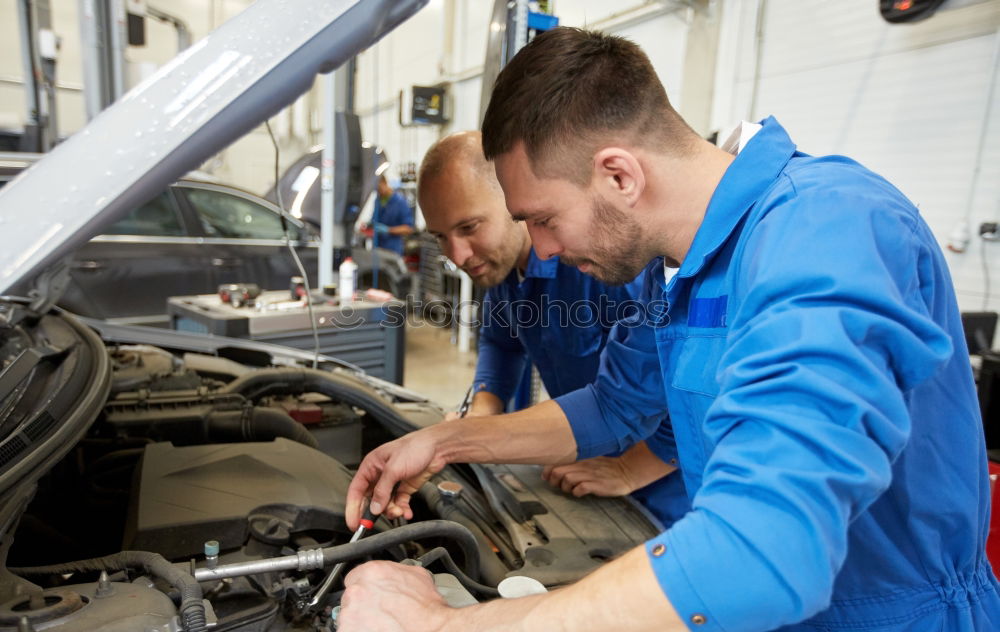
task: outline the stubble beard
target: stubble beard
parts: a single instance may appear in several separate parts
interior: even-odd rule
[[[470,275],[477,286],[487,289],[497,286],[505,280],[516,265],[521,251],[521,244],[513,237],[514,233],[510,233],[501,250],[493,257],[481,259],[480,264],[485,264],[485,271],[477,276]]]
[[[599,197],[593,197],[591,203],[593,221],[591,233],[594,237],[591,246],[591,258],[560,257],[563,263],[576,266],[589,264],[590,269],[587,273],[605,284],[620,286],[631,282],[645,267],[648,262],[645,251],[641,228],[638,222]]]

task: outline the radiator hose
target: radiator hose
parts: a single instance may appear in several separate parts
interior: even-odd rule
[[[206,439],[210,442],[251,441],[270,441],[278,437],[284,437],[315,449],[319,447],[317,439],[303,426],[281,409],[259,406],[247,406],[240,410],[217,410],[210,413],[206,419],[205,426]]]
[[[237,393],[253,401],[268,395],[292,395],[313,392],[323,394],[337,401],[366,410],[383,428],[398,437],[414,430],[415,426],[398,412],[392,405],[383,400],[375,390],[351,377],[314,369],[298,368],[270,368],[252,371],[234,380],[222,389],[220,393]]]

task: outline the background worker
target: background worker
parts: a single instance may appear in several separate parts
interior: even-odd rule
[[[479,286],[487,289],[483,304],[477,366],[468,416],[496,415],[504,412],[527,366],[534,363],[550,396],[556,397],[591,384],[598,372],[600,355],[617,316],[633,303],[642,279],[612,287],[559,262],[557,256],[544,261],[535,254],[525,225],[511,220],[492,166],[483,156],[479,131],[455,133],[435,143],[423,158],[418,179],[418,196],[429,233],[436,237],[444,253]],[[567,492],[579,496],[590,493],[607,497],[631,494],[652,511],[665,526],[673,523],[690,508],[680,474],[668,475],[676,470],[676,448],[668,424],[646,442],[638,443],[620,456],[598,457],[544,471],[547,478]]]
[[[383,173],[378,178],[377,191],[377,196],[375,200],[371,224],[373,231],[373,246],[389,249],[403,256],[405,237],[414,232],[414,224],[413,211],[403,196],[391,187]]]
[[[340,631],[387,629],[378,620],[397,616],[402,630],[660,630],[984,632],[1000,629],[1000,588],[985,557],[989,487],[983,430],[955,295],[941,250],[914,205],[885,180],[844,156],[813,157],[799,152],[777,120],[767,118],[735,157],[699,139],[672,108],[647,57],[631,42],[612,36],[558,27],[535,38],[502,70],[483,123],[484,154],[493,161],[511,214],[525,221],[540,257],[556,255],[607,281],[629,280],[645,265],[649,306],[661,301],[669,308],[609,342],[594,385],[510,415],[468,420],[459,431],[444,423],[403,437],[368,454],[347,494],[347,523],[356,524],[362,497],[371,492],[373,510],[406,515],[413,486],[449,462],[564,462],[590,456],[607,442],[638,435],[655,412],[668,406],[693,510],[666,531],[572,585],[549,594],[450,610],[437,601],[429,578],[388,562],[359,566],[346,580]],[[658,362],[659,383],[650,390],[650,362]],[[669,284],[664,282],[664,265],[681,266]]]

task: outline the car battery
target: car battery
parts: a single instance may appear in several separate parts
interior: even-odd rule
[[[402,385],[406,312],[404,303],[396,300],[380,302],[358,300],[342,305],[334,298],[313,299],[312,314],[316,324],[320,354],[331,356],[361,368],[370,375]],[[311,351],[315,347],[309,312],[304,301],[289,301],[289,291],[264,291],[253,302],[239,307],[221,300],[218,294],[169,297],[167,307],[171,328],[176,330],[260,341]]]

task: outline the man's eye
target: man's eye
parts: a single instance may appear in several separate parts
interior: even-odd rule
[[[475,224],[471,224],[463,225],[460,230],[462,234],[466,234],[466,235],[470,234],[476,230],[478,224],[474,223]]]
[[[550,223],[550,218],[544,218],[546,219],[537,220],[533,223],[537,226],[540,227],[548,227]]]

